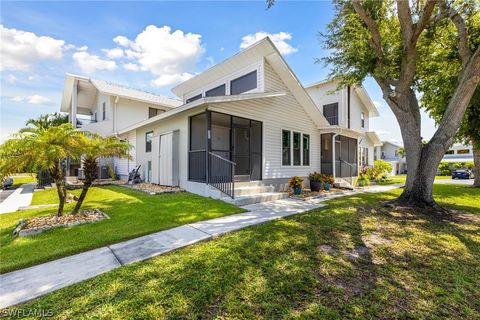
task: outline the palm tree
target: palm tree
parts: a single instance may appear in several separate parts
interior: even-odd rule
[[[58,126],[45,126],[41,123],[38,127],[15,134],[12,138],[4,142],[0,147],[0,176],[7,176],[13,173],[24,172],[32,172],[36,170],[43,169],[48,171],[55,182],[59,199],[59,203],[57,214],[60,217],[63,213],[66,197],[65,170],[65,161],[67,158],[74,159],[79,159],[81,155],[82,147],[85,144],[86,138],[84,133],[77,130],[70,124],[62,124]]]
[[[120,158],[130,158],[129,151],[131,147],[127,142],[122,141],[115,137],[110,137],[104,138],[97,134],[88,133],[88,138],[82,148],[82,162],[85,178],[81,194],[72,213],[73,214],[78,213],[90,187],[98,176],[98,162],[99,158],[119,157]]]
[[[47,114],[39,116],[37,119],[29,119],[25,124],[27,127],[20,130],[20,132],[34,132],[39,129],[45,129],[52,126],[58,126],[65,123],[68,123],[68,115],[63,115],[56,112],[52,114]]]

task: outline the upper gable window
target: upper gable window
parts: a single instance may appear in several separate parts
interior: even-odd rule
[[[149,113],[149,118],[151,118],[158,115],[159,114],[165,111],[163,110],[149,107],[148,111]]]
[[[233,80],[230,83],[230,94],[233,95],[240,94],[257,88],[257,72],[256,70]]]
[[[365,116],[364,112],[361,112],[361,127],[364,128],[365,128]]]
[[[333,104],[324,105],[323,108],[323,113],[326,119],[329,123],[331,125],[338,125],[338,103],[331,103]]]
[[[197,95],[186,100],[186,103],[189,103],[199,99],[202,98],[202,94],[198,94],[200,95]]]
[[[226,93],[226,86],[227,85],[223,84],[219,86],[205,92],[205,96],[207,97],[220,96],[224,96]]]

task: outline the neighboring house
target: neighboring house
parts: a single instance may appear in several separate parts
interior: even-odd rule
[[[344,88],[330,95],[330,90],[336,88],[334,81],[319,83],[304,88],[271,41],[267,37],[221,63],[171,89],[182,101],[182,105],[122,128],[115,128],[112,134],[134,138],[136,143],[135,158],[136,164],[142,166],[142,177],[147,181],[164,185],[177,185],[194,193],[219,198],[227,195],[241,199],[250,198],[237,204],[270,200],[286,196],[273,192],[287,189],[287,180],[295,175],[303,177],[314,171],[332,174],[337,181],[357,175],[359,166],[373,163],[373,148],[381,143],[375,133],[369,131],[369,118],[379,114],[363,87]]]
[[[392,164],[392,171],[389,175],[405,174],[407,170],[407,166],[405,157],[403,157],[399,154],[399,150],[403,146],[387,141],[383,141],[382,146],[376,148],[375,160],[381,159]]]
[[[444,162],[472,162],[473,160],[473,145],[455,144],[447,151],[442,160]]]
[[[149,93],[120,86],[101,80],[88,78],[76,75],[67,74],[65,78],[64,87],[60,111],[68,113],[70,122],[83,130],[101,134],[103,136],[111,136],[116,135],[130,143],[133,147],[131,151],[132,160],[114,159],[112,163],[117,174],[122,178],[127,178],[129,173],[136,165],[135,159],[136,153],[135,148],[136,144],[134,132],[119,136],[118,132],[133,124],[137,123],[172,109],[180,105],[180,101]],[[71,163],[69,167],[70,175],[76,175],[79,164]]]

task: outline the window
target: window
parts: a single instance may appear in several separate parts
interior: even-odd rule
[[[291,165],[298,166],[302,165],[306,166],[310,166],[310,135],[292,131],[288,130],[282,130],[282,165],[287,166]]]
[[[385,159],[386,158],[385,151],[382,151],[381,154],[381,159]]]
[[[290,165],[291,163],[291,133],[290,131],[282,130],[282,165]]]
[[[152,172],[152,163],[151,161],[147,161],[147,167],[145,180],[148,182],[151,182]]]
[[[468,149],[459,149],[458,151],[457,149],[457,154],[469,154],[470,152],[470,150]]]
[[[365,116],[364,112],[361,112],[361,127],[364,128],[365,128]]]
[[[300,160],[301,154],[301,134],[297,132],[294,132],[293,135],[293,165],[297,166],[301,164],[301,158]]]
[[[223,84],[219,86],[205,92],[205,96],[207,97],[220,96],[224,96],[226,93],[226,86],[227,85]]]
[[[310,165],[309,161],[310,149],[309,150],[310,144],[310,136],[306,134],[303,134],[303,164],[304,166],[308,166]]]
[[[102,113],[103,117],[102,115],[103,120],[106,120],[106,104],[104,101],[103,103]]]
[[[155,116],[156,116],[164,111],[164,110],[153,108],[149,108],[148,111],[149,114],[149,118],[151,118]]]
[[[451,154],[454,154],[454,150],[449,150],[445,153],[449,155]]]
[[[367,166],[368,164],[368,148],[366,147],[360,147],[360,166]]]
[[[186,100],[186,103],[189,103],[199,99],[202,98],[202,94],[199,94]]]
[[[147,131],[145,135],[146,139],[146,152],[151,152],[152,147],[153,131],[149,131],[148,133]]]
[[[233,80],[230,83],[230,94],[234,95],[236,94],[240,94],[254,89],[257,88],[257,72],[256,70]]]
[[[324,105],[323,108],[323,113],[326,119],[329,123],[331,125],[338,125],[338,103],[331,103],[333,104]]]

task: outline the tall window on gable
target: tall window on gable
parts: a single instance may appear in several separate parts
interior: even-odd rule
[[[226,86],[227,85],[223,84],[219,86],[205,92],[205,96],[207,97],[220,96],[224,96],[226,93]]]
[[[257,72],[256,70],[233,80],[230,83],[230,94],[233,95],[240,94],[257,88]]]
[[[361,127],[364,128],[365,128],[365,116],[364,112],[361,112]]]
[[[102,119],[105,120],[106,120],[106,104],[107,103],[103,102],[102,109],[102,116],[103,114]]]
[[[151,152],[152,146],[153,135],[153,131],[148,131],[150,132],[146,132],[145,136],[146,146],[145,144],[146,148],[145,151],[147,152]]]
[[[301,134],[297,132],[293,132],[293,165],[295,165],[297,166],[301,164]]]
[[[333,104],[324,105],[323,108],[323,113],[326,119],[329,123],[331,125],[338,125],[338,103],[331,103]]]
[[[282,130],[282,165],[291,165],[291,132],[286,130]]]
[[[308,166],[310,165],[309,159],[310,151],[310,136],[307,134],[303,134],[303,165]]]

